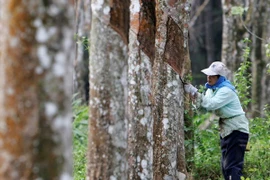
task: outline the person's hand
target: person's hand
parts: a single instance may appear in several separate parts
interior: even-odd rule
[[[191,94],[192,96],[196,95],[196,94],[198,90],[198,89],[193,86],[194,85],[189,84],[185,84],[184,87],[185,92]]]

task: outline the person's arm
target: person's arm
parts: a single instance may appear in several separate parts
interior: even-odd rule
[[[216,93],[212,95],[206,94],[206,95],[199,93],[198,94],[198,89],[194,87],[194,86],[190,84],[186,84],[184,87],[186,93],[187,93],[191,94],[194,98],[196,107],[202,107],[206,109],[208,111],[210,111],[218,109],[228,104],[234,97],[234,92],[228,88],[225,87],[218,90],[217,91]]]
[[[220,109],[220,108],[225,106],[231,102],[234,98],[234,93],[231,89],[224,87],[219,89],[218,89],[216,93],[211,97],[212,96],[203,96],[202,94],[201,101],[201,106],[207,109],[208,111]]]

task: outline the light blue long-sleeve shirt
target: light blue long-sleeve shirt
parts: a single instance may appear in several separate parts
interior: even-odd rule
[[[237,130],[245,133],[249,133],[249,122],[245,115],[245,113],[242,108],[241,104],[237,95],[233,90],[227,87],[222,87],[218,89],[217,88],[214,92],[212,89],[207,89],[205,95],[201,94],[198,94],[199,105],[206,109],[208,111],[212,111],[218,116],[222,119],[219,120],[220,130],[220,134],[222,138],[228,135],[234,131],[235,130]]]

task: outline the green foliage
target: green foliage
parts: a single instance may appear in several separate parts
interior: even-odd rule
[[[253,180],[253,179],[260,180],[270,180],[270,171],[269,167],[270,161],[270,150],[269,152],[270,146],[270,110],[269,106],[265,106],[265,112],[266,116],[263,118],[259,118],[251,119],[250,122],[250,151],[246,153],[246,157],[245,168],[244,172],[246,176]]]
[[[266,52],[266,57],[270,58],[270,44],[268,43],[269,44],[265,44]],[[270,73],[270,63],[268,63],[267,66],[268,69],[267,72]]]
[[[266,52],[266,56],[269,57],[270,57],[270,44],[265,44]]]
[[[89,39],[85,36],[80,36],[77,34],[74,35],[74,39],[75,39],[77,44],[81,44],[85,49],[85,50],[89,50],[90,46],[89,45]]]
[[[193,78],[191,74],[190,73],[186,75],[183,80],[184,82],[188,82],[188,83],[192,82]]]
[[[74,117],[73,126],[73,154],[74,162],[73,167],[74,173],[73,171],[74,180],[84,180],[86,176],[86,157],[87,147],[87,143],[88,121],[88,106],[84,105],[81,105],[81,101],[79,100],[74,100],[73,105],[73,119]]]
[[[200,130],[200,125],[205,122],[205,120],[209,118],[210,114],[206,113],[208,114],[201,114],[197,116],[194,120],[194,125],[195,129],[194,133],[195,141],[194,146],[195,144],[195,150],[194,158],[191,160],[194,161],[195,167],[194,172],[193,170],[194,178],[194,179],[207,180],[217,180],[221,178],[220,161],[220,154],[219,139],[217,123],[214,123],[209,129],[205,130]]]
[[[207,180],[219,180],[223,179],[222,176],[220,164],[220,160],[221,152],[220,152],[218,124],[216,119],[209,128],[205,130],[200,130],[200,125],[207,119],[209,119],[209,114],[204,114],[202,115],[197,115],[194,120],[195,133],[195,153],[193,158],[187,159],[189,161],[193,161],[195,165],[195,169],[193,171],[194,179]],[[270,108],[267,106],[265,110],[266,117],[262,118],[256,118],[250,120],[250,139],[249,143],[250,147],[250,151],[247,151],[245,157],[244,175],[243,180],[270,180],[270,171],[269,167],[270,161],[270,133]]]
[[[248,10],[248,8],[244,8],[240,6],[233,6],[231,10],[231,14],[234,15],[243,15],[244,12]]]
[[[251,88],[251,75],[249,72],[249,68],[251,67],[251,63],[248,59],[250,54],[250,48],[248,45],[251,41],[247,38],[243,40],[244,44],[246,45],[243,50],[243,57],[244,59],[240,66],[236,72],[234,76],[234,84],[237,90],[239,97],[240,100],[244,109],[247,108],[247,107],[251,100],[250,97],[250,93],[249,89]]]

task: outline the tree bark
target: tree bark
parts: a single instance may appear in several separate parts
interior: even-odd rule
[[[154,10],[155,5],[154,2],[150,3],[146,3],[146,0],[140,3],[135,0],[131,0],[130,9],[130,20],[129,43],[129,57],[128,64],[129,68],[128,79],[129,85],[128,90],[129,94],[128,103],[128,158],[129,165],[128,172],[128,179],[133,180],[146,179],[150,180],[153,179],[153,172],[152,168],[153,156],[153,121],[150,97],[151,99],[151,86],[152,66],[150,58],[153,58],[151,52],[147,48],[152,49],[154,44],[153,39],[149,39],[150,36],[154,37],[155,19],[151,18],[153,14],[145,13],[150,10]],[[148,32],[148,37],[146,37],[145,31]],[[145,48],[146,53],[142,52]],[[144,16],[141,19],[140,16]]]
[[[156,179],[171,178],[184,179],[186,173],[184,143],[184,123],[183,115],[184,111],[183,88],[179,78],[175,72],[183,76],[189,71],[190,67],[187,44],[187,26],[186,26],[188,11],[190,7],[188,3],[184,4],[175,1],[165,2],[166,1],[158,2],[140,1],[132,0],[130,8],[131,18],[129,40],[129,84],[129,150],[129,179]],[[183,14],[179,14],[180,7],[186,8],[187,12],[182,11]]]
[[[126,179],[126,166],[127,164],[125,150],[127,146],[126,131],[126,124],[125,109],[127,93],[127,48],[120,36],[109,26],[111,9],[110,7],[109,0],[103,2],[95,0],[92,0],[91,5],[92,9],[92,13],[90,43],[90,61],[89,65],[90,71],[90,96],[89,107],[90,109],[89,118],[88,169],[88,179],[92,180],[97,179]]]
[[[252,82],[251,97],[253,101],[251,109],[251,117],[257,117],[263,115],[263,110],[265,105],[270,103],[270,99],[265,94],[270,92],[266,87],[269,82],[262,77],[267,77],[267,61],[264,60],[267,59],[264,46],[267,41],[267,38],[269,38],[270,34],[267,30],[267,21],[270,17],[267,11],[268,8],[270,7],[269,2],[263,1],[254,2],[252,6],[252,30],[255,35],[251,36],[252,42],[252,50],[251,54],[252,66]],[[261,36],[261,39],[257,38]],[[260,21],[257,20],[260,19]]]
[[[185,179],[187,174],[185,160],[184,137],[184,106],[183,85],[176,76],[175,71],[181,76],[189,72],[190,63],[188,53],[188,34],[187,25],[190,9],[190,5],[188,2],[174,1],[156,1],[156,25],[155,48],[155,59],[153,65],[152,86],[153,100],[153,116],[154,120],[153,127],[153,137],[154,141],[153,152],[153,175],[154,179],[162,179],[166,178],[179,179]]]
[[[73,36],[72,26],[73,8],[71,2],[65,1],[60,3],[57,1],[51,1],[44,4],[38,1],[32,0],[27,2],[23,1],[5,1],[1,0],[0,13],[1,11],[0,24],[1,28],[0,57],[1,70],[0,85],[1,89],[0,94],[0,107],[1,111],[0,116],[1,121],[0,138],[0,160],[1,164],[0,173],[0,179],[14,180],[21,179],[72,179],[71,144],[71,107],[72,85],[71,66],[73,46],[72,38]]]
[[[269,64],[269,57],[267,57],[265,48],[263,46],[262,51],[262,58],[264,66],[262,72],[263,75],[261,81],[261,101],[260,110],[262,113],[262,109],[266,106],[264,105],[270,104],[270,95],[269,97],[270,91],[270,75],[267,71],[269,70],[269,67],[265,67],[265,65]],[[267,0],[262,2],[264,2],[264,6],[263,4],[265,10],[263,14],[263,21],[264,23],[262,25],[263,32],[262,33],[262,38],[265,40],[269,39],[270,35],[270,15],[267,10],[268,8],[269,10],[270,2],[269,0]],[[265,44],[261,45],[264,46],[264,45]],[[269,44],[269,41],[268,42]]]
[[[243,59],[242,54],[243,56],[242,50],[243,44],[240,42],[248,35],[242,24],[240,17],[231,15],[231,8],[234,6],[239,6],[243,5],[241,0],[234,0],[230,1],[226,0],[222,0],[223,8],[223,27],[222,48],[222,62],[224,62],[228,68],[232,71],[228,76],[229,80],[233,80],[233,72],[235,72],[238,68]],[[250,20],[249,14],[247,14],[246,21],[247,24]]]

